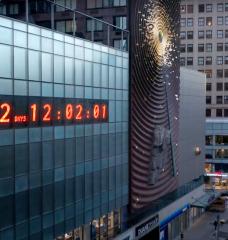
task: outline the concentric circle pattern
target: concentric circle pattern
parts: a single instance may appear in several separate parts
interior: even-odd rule
[[[131,163],[131,207],[133,211],[149,205],[167,193],[173,190],[177,187],[178,164],[178,125],[179,79],[179,55],[178,48],[179,42],[178,38],[179,32],[179,0],[133,0],[130,9],[131,18],[131,47],[132,51],[131,62]]]

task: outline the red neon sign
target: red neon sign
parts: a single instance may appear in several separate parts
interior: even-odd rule
[[[4,128],[26,126],[39,126],[66,124],[73,124],[80,123],[78,124],[86,123],[84,124],[99,122],[108,122],[108,101],[95,100],[87,99],[89,100],[84,99],[80,102],[76,99],[69,99],[71,100],[56,98],[34,98],[30,97],[16,96],[17,100],[13,101],[8,97],[0,96],[0,128]]]

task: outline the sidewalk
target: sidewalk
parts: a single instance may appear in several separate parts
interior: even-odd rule
[[[227,210],[223,213],[213,212],[207,212],[198,220],[193,224],[191,228],[190,228],[185,232],[184,233],[184,240],[211,240],[216,239],[215,236],[215,232],[213,224],[214,220],[215,221],[218,214],[220,215],[220,219],[228,219],[228,209],[225,209]],[[224,224],[226,225],[221,225],[220,230],[226,232],[228,232],[228,224]]]

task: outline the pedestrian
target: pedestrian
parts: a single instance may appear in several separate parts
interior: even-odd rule
[[[184,239],[184,233],[182,231],[180,237],[182,239]]]
[[[216,231],[218,225],[218,221],[216,219],[213,224],[215,228]]]

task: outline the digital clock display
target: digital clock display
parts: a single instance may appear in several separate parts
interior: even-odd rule
[[[108,121],[108,101],[104,100],[84,99],[58,98],[53,98],[18,96],[0,96],[0,128],[3,129],[10,128],[27,127],[32,127],[62,125],[81,124],[100,123]]]

